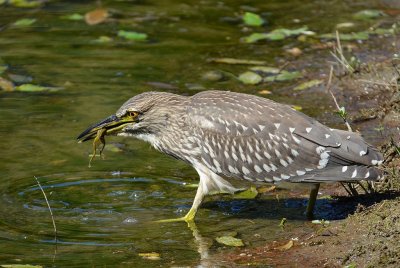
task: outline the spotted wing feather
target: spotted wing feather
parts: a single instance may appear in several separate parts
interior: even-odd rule
[[[229,177],[235,177],[255,181],[265,181],[269,182],[282,180],[299,181],[327,181],[364,179],[368,172],[361,170],[364,165],[371,165],[371,159],[381,159],[379,154],[371,149],[360,137],[353,133],[347,140],[347,132],[331,129],[321,124],[317,121],[284,105],[263,98],[239,93],[216,91],[208,91],[194,95],[188,108],[188,118],[194,136],[198,137],[202,149],[201,160],[215,173]],[[360,171],[354,176],[354,172],[348,175],[340,169],[345,165],[360,167]],[[375,172],[370,171],[366,179],[376,179]]]

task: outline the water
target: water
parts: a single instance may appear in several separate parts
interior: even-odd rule
[[[154,151],[148,144],[126,138],[108,138],[108,143],[113,144],[105,153],[105,160],[95,160],[91,169],[87,167],[91,144],[77,144],[75,137],[89,125],[113,113],[127,98],[152,88],[145,82],[163,82],[178,87],[170,92],[192,94],[199,92],[193,86],[253,93],[266,88],[275,92],[269,97],[283,102],[302,105],[305,112],[331,123],[335,123],[334,116],[327,112],[327,98],[322,91],[310,96],[300,95],[293,99],[293,92],[287,88],[292,82],[270,85],[246,86],[233,79],[220,82],[202,81],[201,76],[207,71],[220,70],[237,74],[246,70],[245,66],[216,65],[206,61],[213,57],[227,57],[266,60],[276,67],[284,63],[283,46],[302,46],[294,39],[277,42],[246,44],[239,42],[240,38],[249,34],[246,28],[233,18],[245,10],[255,7],[268,18],[266,31],[279,27],[295,28],[305,25],[320,33],[331,32],[335,24],[349,20],[353,12],[374,6],[367,1],[247,1],[241,4],[230,1],[103,1],[103,6],[111,9],[115,21],[90,27],[83,22],[63,20],[59,17],[77,12],[82,14],[97,7],[95,3],[74,1],[52,1],[41,9],[27,9],[0,5],[0,25],[5,26],[0,33],[0,59],[9,66],[8,73],[31,77],[34,84],[64,87],[63,91],[34,93],[0,92],[0,264],[17,263],[60,267],[69,266],[174,266],[215,264],[211,255],[222,250],[213,239],[221,234],[234,231],[249,246],[261,245],[285,234],[278,225],[282,216],[290,219],[293,227],[308,228],[299,207],[304,208],[304,198],[300,197],[292,203],[276,200],[275,193],[263,196],[260,200],[241,201],[211,197],[198,213],[197,226],[186,227],[185,223],[154,223],[155,220],[183,216],[190,207],[196,189],[186,186],[197,182],[197,175],[191,167]],[[116,38],[116,32],[121,29],[143,32],[150,36],[149,42],[136,43]],[[58,232],[58,242],[56,247],[51,219],[43,196],[32,176],[37,176],[47,194],[55,216]],[[319,70],[330,54],[326,50],[324,56],[309,54],[314,63],[303,66],[310,72]],[[20,18],[36,18],[38,22],[27,28],[14,28],[9,25]],[[161,260],[146,260],[137,254],[155,252],[160,254]],[[104,35],[112,37],[115,41],[101,45],[92,41]],[[288,197],[289,192],[279,191],[280,198]],[[360,29],[367,23],[361,22]]]

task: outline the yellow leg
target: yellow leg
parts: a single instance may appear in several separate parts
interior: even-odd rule
[[[312,219],[313,217],[313,213],[317,197],[318,193],[318,192],[320,185],[321,184],[317,183],[312,186],[309,198],[308,205],[307,203],[306,215],[308,219]]]
[[[190,223],[188,222],[193,222],[197,211],[201,204],[202,200],[203,200],[205,195],[203,190],[202,183],[200,183],[194,200],[191,208],[187,214],[183,217],[172,219],[159,220],[155,222],[171,222],[184,221]]]

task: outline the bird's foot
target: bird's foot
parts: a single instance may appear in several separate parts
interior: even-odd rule
[[[184,221],[188,223],[190,223],[194,221],[194,216],[195,218],[196,211],[195,211],[191,209],[184,217],[169,219],[159,220],[155,222],[161,223],[170,222],[175,222]]]

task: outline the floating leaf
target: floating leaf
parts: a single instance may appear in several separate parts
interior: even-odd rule
[[[43,1],[37,1],[19,0],[8,0],[9,4],[15,6],[15,7],[30,8],[38,7],[42,5],[43,3]]]
[[[248,71],[239,75],[238,79],[245,84],[254,85],[259,83],[262,82],[263,78],[258,74],[250,71]]]
[[[25,18],[23,19],[18,20],[12,24],[13,26],[18,27],[26,27],[31,25],[36,22],[36,19]]]
[[[160,254],[155,252],[150,252],[152,253],[139,253],[138,255],[143,258],[149,260],[160,260],[161,258],[160,259]]]
[[[216,240],[218,243],[229,246],[238,247],[244,246],[244,244],[242,240],[231,236],[220,236],[222,237],[217,237]]]
[[[382,11],[378,10],[363,10],[358,12],[352,15],[354,19],[363,20],[367,20],[372,19],[383,16],[384,14]]]
[[[267,95],[272,94],[272,92],[268,90],[261,90],[257,92],[262,95]]]
[[[280,81],[287,81],[296,79],[302,77],[302,74],[299,72],[298,71],[290,72],[283,70],[278,74],[273,76],[269,76],[263,79],[267,82]]]
[[[268,34],[264,33],[254,33],[249,36],[248,36],[243,39],[244,41],[244,42],[248,43],[252,43],[256,42],[260,40],[266,39],[268,38]]]
[[[199,184],[193,183],[191,184],[184,184],[184,187],[191,188],[198,188]]]
[[[62,19],[72,20],[75,21],[79,21],[84,19],[84,16],[78,13],[73,13],[73,14],[61,16]]]
[[[343,22],[345,23],[340,23],[336,25],[336,29],[349,28],[353,27],[356,25],[352,22]]]
[[[303,53],[301,49],[297,47],[292,47],[294,48],[287,49],[286,52],[291,55],[297,57],[301,55]]]
[[[369,33],[364,31],[363,32],[349,33],[348,34],[340,33],[339,36],[340,40],[346,41],[357,40],[367,40],[369,37]],[[329,39],[336,39],[336,34],[332,33],[328,33],[330,34],[323,34],[319,36],[320,38]]]
[[[0,78],[0,90],[9,91],[13,91],[14,89],[14,84],[10,81],[1,77]]]
[[[250,70],[252,71],[264,73],[277,74],[280,72],[280,69],[275,67],[261,66],[253,66],[255,67],[251,67]]]
[[[114,40],[110,37],[106,36],[100,36],[100,37],[94,40],[93,41],[93,42],[98,43],[109,43],[113,41]]]
[[[319,80],[315,79],[317,80],[311,80],[303,83],[295,87],[294,90],[303,90],[319,85],[323,83],[323,80]]]
[[[215,82],[220,81],[224,79],[224,75],[223,72],[219,71],[208,71],[202,75],[202,79],[209,81],[211,81]]]
[[[109,14],[107,9],[99,8],[85,14],[84,18],[85,18],[86,23],[90,25],[94,25],[99,24],[103,22],[108,18]]]
[[[22,264],[4,264],[0,265],[0,267],[9,268],[41,268],[44,266],[38,265]]]
[[[301,111],[303,109],[302,106],[296,105],[291,105],[292,108],[297,111]]]
[[[274,248],[281,251],[284,251],[289,250],[292,246],[293,248],[294,243],[293,240],[290,240],[289,242],[284,245]]]
[[[268,33],[254,33],[249,36],[244,38],[245,43],[251,43],[256,42],[263,39],[267,39],[273,41],[282,40],[288,37],[294,36],[302,34],[307,35],[315,35],[315,33],[311,31],[309,31],[307,27],[303,27],[295,29],[290,29],[282,28],[276,29]]]
[[[254,199],[258,194],[258,192],[256,188],[252,186],[252,187],[249,188],[245,190],[238,193],[235,193],[233,197],[235,199]]]
[[[138,41],[145,41],[148,37],[148,35],[144,33],[141,33],[130,31],[119,30],[118,32],[118,36],[129,40]]]
[[[33,92],[50,91],[56,91],[62,89],[58,87],[47,87],[30,84],[25,84],[15,87],[16,92],[17,91],[28,92]]]
[[[396,32],[394,28],[387,28],[389,29],[381,28],[377,28],[369,31],[371,34],[384,35],[390,34],[391,35],[395,34]]]
[[[228,64],[249,65],[265,65],[266,63],[266,61],[252,60],[239,59],[229,58],[212,58],[208,60],[211,62]]]
[[[243,16],[243,20],[246,25],[253,26],[259,26],[263,25],[265,21],[257,14],[249,12],[246,12]]]

